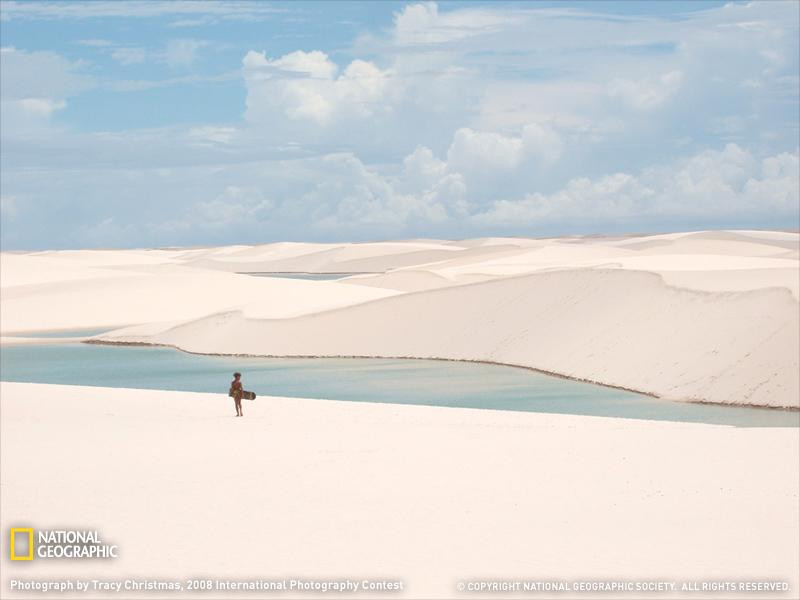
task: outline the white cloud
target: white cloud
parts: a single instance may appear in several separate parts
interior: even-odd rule
[[[53,131],[52,118],[54,114],[66,107],[66,101],[47,98],[26,98],[14,100],[0,100],[0,120],[2,120],[2,134],[4,138],[15,137],[27,137],[34,136],[42,139]]]
[[[106,39],[92,38],[94,39],[86,39],[78,40],[77,44],[90,47],[99,47],[99,48],[111,46],[112,42]]]
[[[47,130],[52,116],[67,105],[67,98],[76,94],[92,85],[92,79],[82,72],[82,63],[69,61],[57,54],[50,52],[28,52],[5,46],[0,53],[0,117],[3,123],[2,134],[4,138],[17,135],[40,134]]]
[[[239,80],[240,76],[239,71],[232,71],[208,75],[191,74],[159,79],[129,80],[119,80],[103,84],[102,87],[115,91],[122,92],[148,90],[188,84],[199,85],[209,83],[229,82]]]
[[[219,18],[210,16],[203,16],[198,18],[182,19],[178,19],[170,23],[168,27],[175,28],[183,28],[204,26],[212,24],[219,21]]]
[[[792,154],[784,152],[784,153],[764,159],[762,163],[762,173],[764,178],[771,179],[796,178],[800,172],[800,164],[798,161],[798,153]]]
[[[573,218],[581,218],[594,213],[599,223],[631,214],[633,206],[653,195],[653,191],[643,186],[632,176],[619,173],[594,180],[579,178],[572,180],[560,191],[547,195],[539,193],[528,194],[521,200],[496,200],[486,212],[472,216],[473,220],[482,225],[519,226],[527,225],[534,227]]]
[[[547,125],[534,123],[526,125],[517,135],[507,135],[464,128],[457,129],[445,154],[446,160],[439,160],[429,148],[420,145],[403,160],[403,181],[400,185],[419,192],[435,190],[438,195],[446,192],[447,197],[457,204],[460,212],[482,205],[492,198],[518,195],[536,185],[538,181],[561,155],[564,145],[559,135]]]
[[[455,134],[447,154],[448,164],[453,169],[468,172],[473,172],[486,170],[495,171],[500,174],[517,169],[528,160],[547,164],[556,161],[563,151],[563,143],[557,134],[549,128],[540,124],[533,123],[525,126],[519,137],[507,136],[491,132],[478,132],[468,128],[460,128]]]
[[[240,131],[234,127],[214,126],[192,127],[188,132],[189,139],[196,140],[198,144],[208,145],[230,145],[236,138]]]
[[[394,16],[394,40],[401,45],[436,44],[445,43],[483,34],[496,32],[509,25],[520,21],[512,12],[478,8],[470,8],[440,13],[438,5],[434,2],[411,4],[406,6]]]
[[[19,213],[19,206],[17,198],[10,196],[0,196],[0,217],[5,221],[12,221]]]
[[[613,79],[609,85],[609,93],[612,97],[621,99],[634,108],[640,110],[651,110],[664,104],[671,96],[677,92],[683,79],[683,72],[675,70],[664,74],[656,78],[648,77],[635,81],[619,78]]]
[[[261,189],[254,186],[244,186],[228,185],[217,197],[210,201],[200,201],[197,206],[199,219],[209,227],[214,228],[226,227],[249,221],[261,221],[268,220],[273,203],[265,197]]]
[[[747,227],[790,226],[798,220],[798,152],[774,154],[761,159],[734,143],[719,150],[708,150],[674,162],[629,173],[619,172],[592,178],[576,176],[555,192],[545,193],[525,177],[525,170],[503,171],[507,179],[518,180],[509,186],[480,187],[424,146],[415,149],[397,165],[368,165],[349,152],[308,158],[197,165],[197,156],[186,164],[162,168],[74,169],[15,174],[4,187],[4,195],[26,198],[25,211],[18,211],[14,230],[4,230],[7,247],[29,247],[32,231],[51,230],[44,245],[127,245],[148,246],[288,239],[343,240],[429,236],[499,235],[539,235],[569,231],[696,229],[738,225]],[[49,182],[57,177],[60,195],[55,200]],[[527,192],[511,196],[522,181]],[[173,147],[161,151],[178,155]],[[112,164],[120,167],[118,154]]]
[[[108,48],[113,59],[125,66],[153,61],[165,64],[173,68],[180,68],[187,69],[192,67],[199,57],[199,49],[211,45],[206,40],[186,39],[170,39],[161,50],[149,49],[142,47],[130,47],[124,46]]]
[[[333,79],[338,69],[325,53],[318,51],[305,52],[301,51],[296,51],[274,60],[267,59],[264,53],[249,52],[243,60],[244,67],[252,69],[273,67],[277,71],[300,73],[313,78],[326,79]]]
[[[55,111],[65,108],[66,102],[62,100],[54,100],[46,98],[26,98],[15,101],[8,101],[20,108],[20,111],[35,118],[38,117],[49,119]]]
[[[202,48],[209,45],[208,41],[192,39],[174,39],[167,43],[163,53],[163,60],[170,66],[174,68],[189,68],[194,64],[198,57],[198,51]]]
[[[111,57],[122,65],[140,64],[146,61],[148,54],[146,48],[134,47],[120,47],[112,50]]]
[[[403,167],[395,186],[399,192],[418,195],[429,205],[439,206],[451,216],[463,216],[469,212],[469,203],[467,197],[468,188],[464,176],[460,173],[449,170],[447,163],[436,158],[429,148],[419,146],[403,160]]]
[[[420,73],[421,65],[405,56],[385,66],[358,58],[340,67],[321,51],[297,51],[272,59],[261,52],[250,51],[244,58],[242,71],[247,89],[245,120],[274,144],[298,143],[315,152],[347,151],[373,157],[379,154],[391,160],[397,160],[422,144],[442,151],[441,144],[452,136],[454,130],[465,123],[465,114],[471,109],[467,100],[472,92],[465,88],[466,81],[458,70],[445,66],[437,70],[435,58],[429,57]]]
[[[338,68],[325,53],[318,51],[305,52],[297,51],[275,59],[268,59],[265,54],[249,51],[243,60],[243,71],[248,90],[246,117],[251,121],[268,123],[285,117],[292,121],[309,121],[316,125],[325,125],[336,119],[341,120],[355,116],[368,117],[381,109],[380,104],[387,86],[387,74],[370,62],[359,60],[352,61],[338,77]]]
[[[781,154],[758,161],[748,152],[735,144],[728,144],[722,151],[708,150],[672,165],[646,169],[637,175],[619,173],[594,179],[578,178],[571,180],[563,189],[551,194],[531,193],[519,200],[495,200],[487,211],[473,216],[475,222],[485,225],[510,225],[527,223],[533,226],[573,219],[609,223],[616,219],[631,219],[643,222],[665,218],[701,221],[705,218],[752,219],[769,217],[789,220],[798,218],[800,190],[800,176],[798,172],[798,154]]]
[[[321,166],[326,175],[316,187],[302,196],[303,204],[314,207],[312,214],[312,227],[327,231],[344,228],[352,231],[369,227],[401,229],[410,222],[439,222],[447,219],[448,211],[441,198],[436,195],[403,193],[396,189],[391,180],[366,167],[360,160],[350,154],[337,154],[324,157]]]
[[[691,222],[700,226],[722,214],[732,221],[756,222],[759,218],[798,219],[798,154],[783,153],[760,160],[733,143],[720,150],[708,150],[671,164],[648,168],[636,174],[615,173],[595,178],[573,178],[560,190],[548,194],[532,191],[516,199],[503,197],[502,191],[476,190],[470,186],[469,178],[422,146],[417,148],[404,159],[399,170],[384,172],[368,166],[350,153],[333,154],[318,158],[282,162],[278,170],[264,175],[270,184],[235,184],[211,201],[200,202],[196,211],[204,221],[275,228],[292,228],[301,225],[310,237],[362,238],[378,235],[396,237],[423,231],[466,230],[477,233],[490,233],[499,229],[532,234],[548,228],[590,224],[598,231],[624,223],[654,224],[670,222]],[[265,201],[265,189],[281,189],[273,201]]]
[[[86,89],[92,84],[92,79],[82,71],[84,63],[70,61],[53,52],[45,51],[29,52],[11,47],[4,47],[0,53],[0,69],[4,75],[0,79],[0,94],[4,100],[15,100],[29,98],[41,98],[62,99]]]
[[[517,168],[522,161],[523,151],[522,138],[507,137],[496,133],[486,132],[477,132],[467,128],[462,128],[455,132],[454,139],[448,151],[448,163],[458,169],[474,172],[475,169],[499,172],[511,171]]]
[[[419,146],[410,154],[404,158],[402,176],[401,181],[411,190],[424,189],[428,188],[437,183],[447,174],[447,163],[435,157],[433,153],[429,148],[423,146]]]
[[[245,1],[229,1],[207,2],[203,0],[185,0],[180,2],[147,0],[129,0],[125,2],[96,0],[92,1],[50,2],[21,2],[6,0],[3,4],[3,20],[20,19],[54,19],[59,20],[115,17],[136,18],[147,18],[163,16],[196,15],[215,16],[228,19],[259,20],[281,11],[268,3]]]

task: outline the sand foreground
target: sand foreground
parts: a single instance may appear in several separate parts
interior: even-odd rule
[[[9,593],[11,579],[124,578],[184,581],[194,577],[222,579],[387,579],[403,581],[404,591],[379,597],[493,597],[457,592],[457,582],[485,579],[715,581],[787,581],[792,590],[784,594],[756,593],[737,597],[796,597],[800,585],[798,504],[800,433],[797,428],[749,428],[526,413],[263,397],[245,405],[246,417],[234,419],[232,402],[223,395],[2,382],[0,389],[2,408],[2,530],[15,526],[93,528],[120,547],[119,560],[3,562],[2,597],[39,597],[42,593]],[[673,592],[658,597],[731,597]],[[143,598],[189,597],[149,592]],[[197,597],[227,597],[218,592]]]

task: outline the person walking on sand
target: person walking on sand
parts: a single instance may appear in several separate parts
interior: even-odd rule
[[[236,417],[243,416],[241,401],[242,397],[243,387],[241,381],[241,373],[238,372],[234,373],[234,379],[231,383],[229,395],[234,398],[236,411]]]

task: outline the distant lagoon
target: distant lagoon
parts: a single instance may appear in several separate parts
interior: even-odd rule
[[[164,347],[120,346],[75,343],[14,345],[0,347],[0,378],[4,381],[83,385],[219,393],[224,401],[233,371],[242,371],[245,387],[262,396],[283,396],[337,400],[503,410],[749,426],[800,426],[799,411],[667,401],[628,391],[546,375],[532,370],[484,363],[410,359],[270,358],[195,355]],[[82,332],[61,332],[61,336],[86,334]]]

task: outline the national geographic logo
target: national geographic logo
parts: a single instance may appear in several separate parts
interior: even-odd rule
[[[118,545],[104,543],[99,534],[96,530],[75,530],[71,529],[37,530],[33,528],[11,527],[9,534],[9,556],[11,561],[31,561],[35,558],[48,559],[109,559],[118,557]]]

